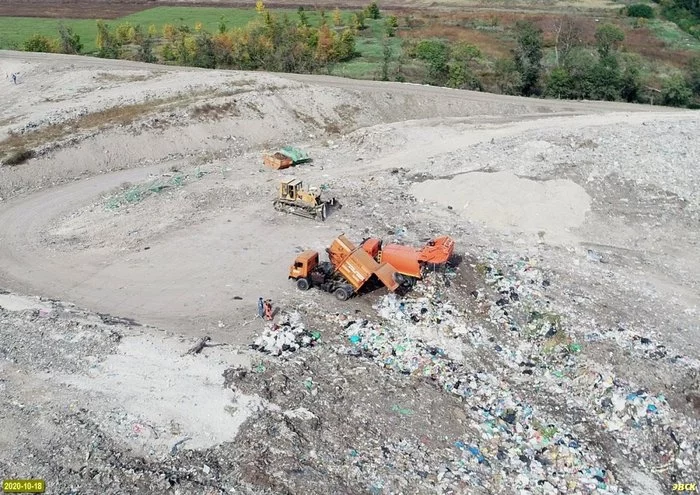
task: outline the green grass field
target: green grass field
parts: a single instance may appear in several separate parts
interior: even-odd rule
[[[111,27],[126,22],[147,27],[154,24],[159,30],[164,24],[187,25],[193,28],[196,23],[201,22],[206,30],[217,33],[219,24],[222,19],[228,28],[241,27],[258,18],[259,14],[253,9],[202,7],[157,7],[107,21]],[[91,20],[7,17],[0,17],[0,49],[21,49],[23,42],[35,34],[41,34],[55,39],[58,35],[58,26],[62,23],[73,28],[75,32],[79,34],[84,45],[84,52],[89,53],[96,50],[95,41],[97,32],[95,20]],[[295,22],[298,18],[296,10],[273,9],[270,11],[277,15],[289,15]],[[320,16],[318,12],[307,11],[307,15],[310,23],[315,24],[319,22]],[[342,16],[346,19],[352,14],[345,11]],[[331,17],[332,12],[326,14]]]
[[[359,32],[356,42],[356,49],[360,56],[352,60],[338,64],[333,69],[331,74],[335,75],[359,79],[376,79],[380,77],[384,54],[382,39],[384,32],[384,19],[377,20],[366,20],[367,29]],[[391,49],[390,71],[396,65],[397,61],[402,54],[402,40],[397,37],[388,38],[388,43]]]

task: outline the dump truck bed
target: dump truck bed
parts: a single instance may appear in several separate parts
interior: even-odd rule
[[[357,247],[343,235],[339,235],[327,250],[330,262],[333,266],[353,287],[356,292],[374,275],[391,291],[398,289],[397,274],[396,270],[388,264],[379,264],[365,251],[361,247]]]

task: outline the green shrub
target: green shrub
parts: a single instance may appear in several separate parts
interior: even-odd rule
[[[61,53],[70,54],[79,54],[83,47],[83,43],[82,43],[79,35],[75,33],[71,27],[62,24],[59,25],[60,47]]]
[[[629,17],[633,17],[650,19],[654,18],[654,10],[651,6],[644,4],[634,4],[627,7],[627,14]]]
[[[690,103],[692,96],[692,92],[682,75],[676,74],[668,79],[664,84],[662,90],[662,96],[664,105],[682,107],[687,105]]]
[[[377,2],[372,2],[366,7],[365,12],[368,18],[372,19],[376,19],[375,20],[380,18],[380,10],[378,5]]]
[[[57,52],[58,44],[56,40],[52,39],[40,34],[36,34],[24,42],[23,46],[23,50],[30,52],[40,52],[53,53]]]
[[[396,31],[399,25],[398,20],[395,16],[391,16],[385,19],[385,29],[387,36],[391,37],[395,37]]]

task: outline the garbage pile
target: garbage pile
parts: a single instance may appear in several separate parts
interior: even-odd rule
[[[676,478],[695,479],[700,462],[699,422],[674,411],[663,394],[647,391],[617,376],[612,370],[590,360],[582,353],[585,349],[552,306],[545,294],[550,281],[532,260],[521,258],[499,270],[492,262],[481,267],[487,286],[471,294],[487,309],[488,319],[484,324],[466,324],[465,314],[445,298],[438,287],[419,284],[416,291],[434,295],[409,300],[385,295],[375,307],[381,321],[355,320],[344,325],[345,344],[338,352],[372,361],[385,369],[430,382],[463,400],[469,426],[479,430],[481,435],[455,439],[449,468],[440,473],[440,480],[454,478],[471,486],[488,487],[494,491],[531,490],[537,493],[624,493],[609,458],[612,443],[624,459],[639,466],[653,466],[652,476],[658,476],[661,487]]]
[[[278,357],[287,358],[299,349],[305,347],[310,347],[316,344],[320,339],[320,333],[315,331],[308,331],[304,325],[298,312],[292,312],[282,316],[280,323],[272,323],[267,326],[262,335],[258,337],[250,347],[255,350]]]
[[[345,330],[350,346],[347,353],[367,358],[386,368],[407,375],[426,378],[434,382],[446,392],[457,395],[465,401],[465,410],[472,426],[481,431],[481,438],[455,439],[455,447],[449,469],[441,473],[440,478],[456,478],[473,486],[526,489],[532,485],[543,487],[541,493],[555,493],[559,490],[573,490],[577,487],[585,487],[607,493],[620,493],[615,480],[609,473],[597,478],[589,473],[606,472],[601,460],[563,425],[536,416],[531,405],[512,394],[509,383],[492,373],[473,371],[449,356],[446,350],[408,336],[405,320],[400,327],[371,323],[365,320],[351,322]],[[385,314],[394,303],[390,299],[388,304],[382,304],[379,311]],[[414,303],[404,302],[404,308],[414,307]],[[416,316],[410,309],[405,314]],[[441,318],[434,313],[431,318]],[[405,319],[397,313],[397,319]],[[444,314],[449,322],[449,313]]]

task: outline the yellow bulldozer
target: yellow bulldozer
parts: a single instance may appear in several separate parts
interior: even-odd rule
[[[323,221],[325,220],[328,212],[328,208],[336,205],[335,197],[329,201],[325,201],[321,199],[321,191],[315,188],[304,189],[302,180],[291,178],[280,182],[278,191],[278,195],[273,204],[276,210]]]

